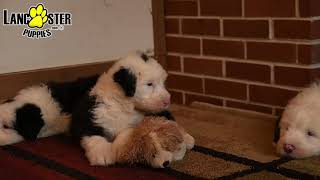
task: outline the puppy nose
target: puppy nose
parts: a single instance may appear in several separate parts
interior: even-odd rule
[[[171,102],[170,103],[170,98],[168,98],[164,100],[163,103],[164,106],[169,106]]]
[[[290,144],[284,144],[283,148],[286,153],[289,154],[291,153],[296,149],[294,145]]]
[[[165,161],[163,164],[163,167],[168,167],[169,163],[169,161]]]

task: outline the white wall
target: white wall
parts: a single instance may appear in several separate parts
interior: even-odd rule
[[[33,0],[29,1],[0,0],[1,21],[0,28],[0,73],[4,73],[69,65],[96,62],[100,61],[113,60],[130,52],[137,49],[148,49],[153,48],[153,40],[152,17],[150,12],[151,6],[151,0],[49,0],[37,1]],[[72,13],[72,26],[65,26],[65,30],[61,31],[53,31],[54,34],[48,39],[42,39],[38,40],[25,38],[21,34],[24,27],[20,26],[2,26],[2,9],[19,12],[27,12],[30,6],[34,6],[39,3],[43,3],[48,12],[63,11]]]

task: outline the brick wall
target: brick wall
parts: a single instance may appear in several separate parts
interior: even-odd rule
[[[290,98],[294,97],[301,88],[307,85],[320,75],[320,0],[165,0],[165,14],[167,57],[167,63],[169,72],[168,85],[171,91],[174,102],[188,105],[194,101],[205,102],[221,106],[251,110],[274,115],[280,113]]]

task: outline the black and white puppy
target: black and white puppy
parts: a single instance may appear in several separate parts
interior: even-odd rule
[[[71,134],[79,140],[91,165],[109,165],[115,163],[114,149],[116,149],[112,143],[115,138],[122,131],[128,128],[134,127],[141,122],[146,114],[155,113],[165,110],[170,106],[170,95],[165,87],[165,81],[167,77],[167,73],[156,60],[143,54],[139,54],[130,55],[118,61],[110,68],[108,72],[100,76],[96,84],[91,91],[86,94],[76,106],[73,112],[71,126],[70,130]],[[161,116],[170,116],[170,113],[162,113]]]
[[[38,138],[63,133],[67,131],[71,120],[72,109],[74,105],[79,98],[94,86],[99,76],[98,75],[87,78],[83,78],[70,82],[57,83],[53,82],[30,87],[21,90],[15,97],[0,104],[0,145],[6,145],[19,142],[25,139],[28,140],[34,140]]]

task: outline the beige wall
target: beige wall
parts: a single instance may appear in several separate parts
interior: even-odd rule
[[[1,20],[1,25],[3,20],[2,13],[2,9],[8,9],[9,11],[22,12],[28,11],[30,6],[34,6],[38,3],[43,3],[48,12],[61,11],[72,13],[72,26],[65,26],[64,31],[53,31],[52,37],[38,40],[22,37],[21,33],[24,27],[20,26],[1,26],[0,31],[0,73],[4,73],[69,65],[111,60],[118,58],[133,50],[153,48],[153,41],[152,18],[150,13],[151,5],[151,0],[60,0],[24,1],[0,0]]]

